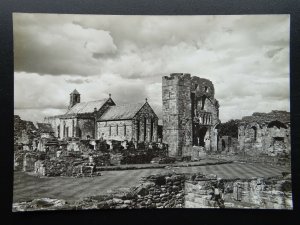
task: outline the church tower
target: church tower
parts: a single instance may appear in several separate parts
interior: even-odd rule
[[[71,94],[70,92],[70,103],[68,109],[71,109],[75,104],[80,103],[80,94],[75,88],[74,90]]]

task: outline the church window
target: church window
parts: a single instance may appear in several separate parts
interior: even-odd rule
[[[146,120],[147,120],[145,116],[144,121],[144,141],[146,141],[146,133],[147,135],[146,131],[147,133],[146,126]]]
[[[153,128],[154,124],[153,119],[151,119],[151,123],[150,132],[150,141],[152,141],[153,133]]]
[[[137,141],[139,141],[140,137],[140,122],[138,119],[137,124],[137,132],[136,130],[137,134]]]
[[[72,120],[72,137],[74,137],[75,132],[75,128],[74,130],[75,126],[75,122],[76,121]]]

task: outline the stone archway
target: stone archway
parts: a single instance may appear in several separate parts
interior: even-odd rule
[[[205,136],[208,130],[208,128],[204,126],[200,126],[199,125],[195,126],[195,132],[194,141],[194,145],[198,146],[205,147]]]

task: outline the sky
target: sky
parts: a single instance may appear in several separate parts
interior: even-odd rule
[[[80,93],[82,102],[107,98],[110,93],[116,104],[143,102],[145,97],[160,117],[162,105],[162,77],[174,73],[186,73],[211,80],[215,87],[215,98],[220,102],[220,122],[225,122],[231,119],[240,119],[255,112],[269,112],[273,110],[290,110],[289,93],[289,49],[290,19],[289,15],[249,15],[199,16],[130,16],[51,14],[35,14],[13,13],[14,48],[14,113],[23,119],[36,122],[43,121],[44,116],[51,116],[65,113],[69,103],[69,94],[76,88]]]

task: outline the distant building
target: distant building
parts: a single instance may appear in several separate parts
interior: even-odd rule
[[[109,94],[109,98],[96,101],[84,102],[80,102],[80,93],[75,89],[70,95],[70,104],[66,113],[65,114],[45,118],[45,122],[51,124],[54,131],[54,135],[60,139],[63,139],[71,137],[76,137],[82,139],[106,139],[121,140],[148,141],[157,141],[157,129],[158,117],[152,109],[148,102],[131,104],[121,105],[116,106],[116,105]]]
[[[290,113],[285,111],[275,111],[275,110],[269,113],[254,113],[250,116],[243,117],[239,125],[238,134],[238,138],[240,150],[250,155],[264,154],[273,156],[277,155],[281,153],[290,153],[291,144],[290,131]]]

